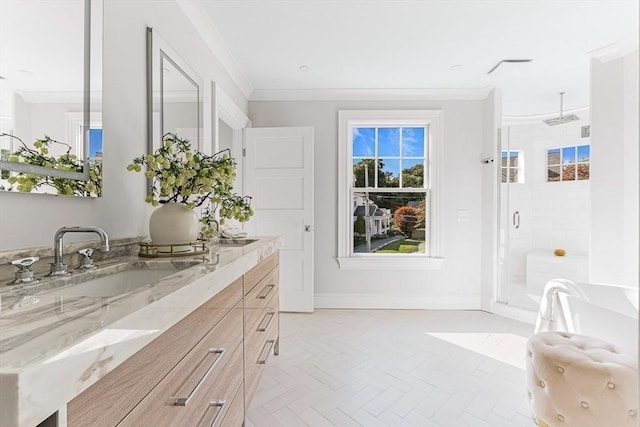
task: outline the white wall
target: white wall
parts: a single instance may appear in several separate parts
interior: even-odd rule
[[[174,0],[109,0],[104,2],[103,91],[104,165],[104,196],[99,199],[90,199],[0,192],[0,250],[15,249],[52,244],[53,234],[57,228],[67,225],[100,225],[113,237],[144,235],[148,232],[148,217],[152,209],[144,203],[145,181],[142,175],[126,171],[126,166],[132,158],[146,151],[146,26],[152,26],[205,82],[205,107],[204,111],[205,137],[210,142],[211,101],[210,81],[215,80],[243,111],[247,112],[247,102],[242,93],[182,12]],[[80,236],[86,240],[92,236]]]
[[[632,52],[609,60],[594,58],[591,62],[592,127],[591,132],[592,150],[591,217],[592,223],[590,273],[590,281],[638,286],[638,249],[639,193],[638,189],[639,173],[638,151],[639,139],[639,84],[638,48]]]
[[[450,308],[480,308],[482,239],[482,167],[480,161],[483,144],[486,108],[494,108],[483,101],[250,101],[249,114],[254,127],[283,126],[313,126],[315,130],[315,277],[316,307],[337,306],[347,307]],[[338,109],[443,109],[444,124],[442,192],[442,231],[445,261],[441,270],[429,271],[384,271],[340,270],[336,261],[337,251],[337,209]],[[465,223],[457,223],[457,209],[469,209],[470,221]]]

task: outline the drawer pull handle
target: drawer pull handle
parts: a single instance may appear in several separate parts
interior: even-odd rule
[[[275,343],[275,340],[269,340],[265,342],[265,343],[260,354],[259,358],[257,362],[259,364],[266,364],[267,360],[269,357]]]
[[[256,298],[259,299],[266,299],[269,294],[275,287],[274,283],[269,285],[265,286],[262,291]]]
[[[192,370],[188,377],[180,387],[178,390],[178,396],[169,397],[168,404],[174,406],[186,406],[191,398],[213,370],[222,357],[226,349],[222,348],[210,348],[201,360]],[[207,368],[206,363],[212,356],[215,358]]]
[[[202,417],[198,423],[198,427],[213,427],[216,423],[226,404],[226,400],[220,399],[218,400],[213,400],[209,402],[207,409]],[[216,409],[214,418],[209,422],[210,416],[210,410],[213,406]]]
[[[265,332],[267,329],[272,319],[274,318],[275,314],[274,312],[267,312],[258,326],[257,331],[260,332]]]

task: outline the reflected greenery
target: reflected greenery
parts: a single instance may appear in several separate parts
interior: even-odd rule
[[[52,193],[55,189],[55,194],[66,195],[99,197],[102,193],[102,161],[100,157],[89,161],[89,180],[85,181],[26,172],[12,172],[4,170],[0,174],[0,190],[32,193]],[[2,160],[32,166],[40,166],[61,171],[82,173],[86,164],[75,155],[71,153],[72,147],[68,144],[53,139],[46,135],[42,138],[34,140],[33,148],[28,146],[18,137],[2,133],[0,136],[12,137],[20,142],[20,146],[13,152],[2,152]],[[67,151],[57,156],[48,154],[53,144],[65,146]]]

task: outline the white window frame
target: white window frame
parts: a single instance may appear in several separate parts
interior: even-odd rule
[[[503,153],[507,153],[507,157],[511,153],[517,153],[518,165],[514,167],[510,165],[510,161],[507,161],[507,167],[500,165],[501,169],[501,177],[502,175],[502,170],[506,168],[507,176],[506,174],[507,180],[505,181],[500,180],[502,184],[525,184],[525,167],[524,150],[501,150],[501,162]],[[518,177],[517,181],[510,181],[510,175],[509,171],[514,169],[518,171],[517,177]]]
[[[585,143],[583,144],[573,144],[550,148],[545,148],[546,166],[546,171],[545,169],[546,176],[545,181],[546,183],[567,182],[581,182],[590,181],[591,171],[591,143]],[[566,148],[575,148],[576,152],[576,160],[574,164],[576,168],[575,177],[573,180],[566,180],[562,179],[562,176],[564,164],[564,159],[563,150]],[[589,161],[585,162],[580,162],[577,157],[577,153],[578,147],[582,146],[589,146]],[[578,164],[589,164],[589,178],[582,180],[578,180]],[[560,150],[560,164],[548,164],[548,152],[556,149]],[[556,181],[549,181],[548,170],[552,166],[560,166],[560,180]]]
[[[440,269],[444,260],[442,246],[440,188],[442,165],[441,153],[443,122],[443,110],[341,110],[338,115],[339,125],[338,140],[339,144],[338,203],[338,255],[337,259],[340,269],[362,269],[373,270],[402,269],[427,270]],[[427,127],[427,141],[425,185],[429,211],[428,216],[428,254],[385,255],[379,254],[353,254],[352,249],[353,217],[351,195],[353,182],[352,141],[353,127],[380,127],[382,126],[422,126]]]

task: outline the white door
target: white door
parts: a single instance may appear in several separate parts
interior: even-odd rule
[[[313,187],[313,127],[297,127],[295,128],[245,128],[245,194],[252,196],[252,204],[255,214],[247,224],[248,235],[277,235],[283,237],[284,243],[280,251],[280,311],[310,312],[314,311],[313,226],[314,200]]]

